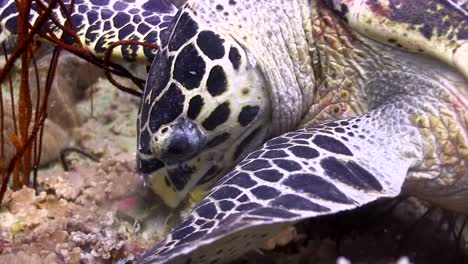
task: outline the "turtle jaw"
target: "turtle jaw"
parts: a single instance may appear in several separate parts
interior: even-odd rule
[[[162,200],[164,204],[172,208],[176,208],[185,196],[182,189],[189,183],[187,181],[190,175],[193,171],[189,166],[183,164],[167,165],[163,162],[161,160],[149,157],[143,157],[140,153],[137,157],[137,171],[145,187],[149,188],[157,196]],[[176,173],[180,173],[180,175],[175,175]],[[172,171],[172,173],[168,172]]]
[[[181,202],[185,200],[188,194],[200,180],[205,175],[211,174],[210,176],[215,177],[219,176],[217,168],[223,164],[223,157],[219,157],[215,159],[207,160],[202,160],[197,157],[193,157],[190,161],[183,162],[164,166],[164,167],[146,177],[146,182],[149,188],[153,190],[163,201],[168,206],[175,209]],[[212,155],[204,155],[208,157],[213,157],[214,152]]]
[[[140,153],[138,160],[138,173],[148,187],[168,206],[175,209],[180,203],[186,199],[189,193],[194,192],[207,192],[219,178],[233,168],[236,163],[263,143],[270,135],[269,127],[262,122],[261,123],[246,130],[243,134],[236,138],[231,139],[222,144],[210,149],[206,149],[193,155],[185,161],[176,162],[170,161],[167,163],[155,158],[143,159]]]

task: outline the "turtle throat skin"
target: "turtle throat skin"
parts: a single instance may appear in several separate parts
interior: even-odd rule
[[[186,198],[188,193],[193,190],[208,190],[217,179],[228,171],[247,154],[262,144],[270,134],[268,125],[271,121],[271,109],[266,83],[262,73],[256,66],[247,51],[228,35],[212,30],[199,22],[190,10],[182,10],[177,16],[167,35],[162,37],[162,45],[151,67],[139,113],[138,126],[138,171],[147,185],[170,207],[175,207]]]

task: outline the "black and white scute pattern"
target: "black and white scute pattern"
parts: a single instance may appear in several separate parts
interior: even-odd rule
[[[223,262],[237,257],[249,250],[257,247],[285,226],[307,218],[351,209],[383,197],[392,197],[398,195],[409,166],[402,161],[396,166],[382,156],[376,155],[370,163],[362,153],[370,153],[372,149],[365,150],[377,139],[369,138],[362,126],[372,120],[369,116],[350,120],[334,122],[319,126],[303,128],[270,140],[259,150],[252,153],[239,164],[232,172],[225,176],[183,223],[173,231],[169,237],[144,255],[139,263],[214,263]],[[383,159],[378,163],[374,163],[375,159]]]
[[[177,11],[176,7],[168,0],[75,0],[71,12],[71,24],[85,47],[89,48],[95,55],[102,56],[112,42],[124,40],[133,40],[160,45],[160,36],[167,27]],[[16,2],[11,0],[0,0],[0,42],[17,32],[17,21],[18,13]],[[133,45],[124,45],[113,50],[114,58],[122,58],[130,62],[137,62],[150,63],[154,58],[155,50],[148,47]],[[48,5],[49,0],[43,1],[33,1],[30,20],[32,24],[44,10],[43,5]],[[57,4],[53,10],[53,14],[60,23],[64,24],[66,16],[63,10]],[[62,31],[49,20],[45,25],[51,28],[59,37]],[[69,44],[74,44],[74,40],[69,36],[65,36],[64,41]],[[63,0],[66,8],[70,8],[72,1],[68,0]]]

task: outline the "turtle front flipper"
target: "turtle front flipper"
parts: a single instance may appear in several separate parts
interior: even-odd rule
[[[177,10],[170,0],[141,0],[131,1],[109,0],[62,0],[67,9],[71,7],[70,20],[71,26],[79,37],[82,44],[97,56],[103,56],[111,44],[117,41],[131,40],[160,45],[160,36],[169,25]],[[0,0],[0,43],[9,37],[17,33],[18,13],[16,1]],[[150,47],[146,47],[129,44],[125,44],[113,49],[113,57],[131,62],[150,63],[153,59],[155,50]],[[30,24],[34,25],[39,15],[43,13],[49,1],[32,2],[31,9]],[[64,26],[66,18],[64,10],[57,4],[53,7],[51,16]],[[53,23],[52,19],[48,19],[43,30],[48,27],[60,38],[62,30]],[[66,35],[63,39],[67,44],[75,44],[75,40],[70,36]]]
[[[261,149],[250,154],[231,172],[220,180],[215,187],[193,211],[184,222],[171,233],[168,238],[146,253],[137,263],[214,263],[223,262],[237,257],[249,250],[259,247],[267,240],[287,226],[308,218],[340,212],[358,207],[383,197],[393,197],[399,194],[410,167],[421,161],[421,142],[415,127],[411,125],[408,114],[398,108],[399,102],[395,101],[359,118],[334,122],[318,126],[307,126],[298,130],[284,134],[265,143]]]

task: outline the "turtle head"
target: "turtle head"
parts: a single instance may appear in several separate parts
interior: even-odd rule
[[[262,74],[247,51],[231,36],[199,24],[189,12],[180,12],[173,26],[161,37],[162,44],[151,66],[139,112],[138,127],[138,170],[147,185],[171,207],[176,207],[193,189],[206,190],[222,175],[232,168],[240,159],[263,143],[268,134],[267,124],[270,120],[270,102],[266,83]]]

